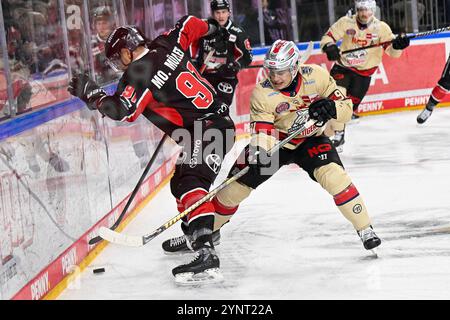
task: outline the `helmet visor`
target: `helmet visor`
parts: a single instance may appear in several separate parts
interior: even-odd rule
[[[123,72],[126,70],[127,66],[123,63],[119,53],[115,53],[115,54],[110,57],[111,58],[106,58],[106,62],[114,71],[118,73]]]

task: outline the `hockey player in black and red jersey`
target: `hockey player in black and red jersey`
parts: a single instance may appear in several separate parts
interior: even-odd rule
[[[255,86],[250,103],[250,119],[253,129],[251,144],[243,153],[250,168],[249,172],[239,179],[218,192],[213,201],[216,211],[216,215],[213,239],[218,244],[220,237],[219,229],[229,221],[240,205],[250,194],[253,190],[266,181],[283,165],[296,164],[308,173],[309,177],[316,182],[333,197],[335,204],[344,217],[351,222],[366,249],[370,250],[380,245],[381,241],[373,230],[367,209],[361,196],[343,166],[336,150],[328,137],[333,134],[335,123],[347,123],[352,116],[352,101],[344,95],[328,72],[318,65],[299,65],[299,51],[292,41],[277,40],[268,51],[264,61],[264,66],[268,71],[269,77]],[[266,151],[274,146],[278,138],[283,138],[307,121],[309,117],[325,125],[319,127],[314,125],[297,136],[272,156],[268,155]],[[166,241],[164,249],[167,253],[181,253],[188,252],[189,239],[183,236]],[[243,167],[237,161],[231,171],[232,176]]]
[[[234,143],[234,124],[228,114],[228,106],[219,100],[214,89],[209,82],[205,80],[191,62],[189,47],[201,37],[213,35],[221,39],[227,32],[219,26],[215,20],[204,21],[192,16],[185,16],[178,21],[174,28],[151,41],[146,40],[141,31],[133,26],[123,26],[114,30],[107,39],[105,50],[108,63],[118,71],[124,71],[114,95],[109,96],[94,82],[85,75],[77,75],[70,81],[69,92],[86,102],[89,107],[114,120],[121,121],[135,121],[141,114],[167,134],[183,148],[170,183],[171,191],[176,199],[179,210],[183,210],[207,194],[218,173],[222,160]],[[177,267],[172,270],[176,283],[191,283],[201,279],[205,282],[215,282],[221,280],[218,257],[214,249],[211,237],[214,221],[215,208],[211,202],[206,202],[188,215],[182,226],[183,231],[192,241],[192,247],[196,254],[195,258],[189,263]]]
[[[248,36],[243,29],[234,24],[230,17],[231,16],[229,0],[212,0],[210,4],[212,19],[216,20],[219,25],[227,30],[229,34],[228,38],[224,38],[220,41],[214,36],[202,37],[198,43],[194,43],[191,47],[192,51],[196,57],[196,62],[199,69],[204,68],[203,75],[214,87],[223,102],[230,106],[232,102],[235,90],[238,83],[237,75],[240,69],[248,66],[252,61],[252,50]],[[205,61],[212,50],[214,50],[212,55],[207,62]]]
[[[424,123],[431,115],[435,107],[444,97],[450,93],[450,55],[449,55],[442,74],[437,84],[433,89],[430,96],[428,101],[425,107],[417,117],[417,122],[420,124]]]

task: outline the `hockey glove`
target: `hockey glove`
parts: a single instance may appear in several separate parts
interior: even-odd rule
[[[393,40],[392,41],[392,47],[397,50],[402,50],[406,48],[410,45],[410,38],[408,38],[406,34],[400,34]]]
[[[256,147],[250,145],[246,151],[248,155],[247,159],[249,167],[249,174],[258,176],[262,175],[262,170],[265,169],[269,168],[271,165],[271,157],[267,152],[266,150],[260,147]]]
[[[206,127],[209,127],[213,125],[215,128],[220,129],[233,128],[234,130],[234,123],[230,116],[229,115],[229,107],[228,105],[224,103],[220,103],[219,108],[214,112],[207,113],[200,117],[195,120],[200,121],[204,121]]]
[[[101,88],[93,81],[92,81],[87,73],[82,74],[77,74],[73,76],[69,83],[68,90],[70,94],[79,98],[86,103],[87,107],[91,110],[97,109],[96,102],[99,99],[104,96],[106,96],[106,92]]]
[[[228,77],[233,76],[233,77],[239,72],[240,68],[240,64],[237,62],[229,62],[231,63],[224,64],[219,67],[217,71],[221,76]]]
[[[338,60],[340,56],[340,52],[339,49],[336,44],[332,43],[328,43],[323,47],[323,51],[325,52],[329,61],[334,61]]]
[[[337,119],[335,102],[331,99],[325,98],[326,99],[322,99],[315,101],[309,105],[309,114],[310,118],[324,123],[333,118],[333,119]]]

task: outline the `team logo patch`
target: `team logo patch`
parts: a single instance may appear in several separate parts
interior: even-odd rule
[[[285,102],[283,102],[279,104],[278,105],[275,110],[275,112],[279,114],[283,112],[288,111],[290,107],[289,103]]]
[[[215,154],[211,154],[206,157],[206,162],[209,168],[217,175],[220,169],[222,160],[221,159],[219,155]]]
[[[346,34],[350,36],[354,36],[356,34],[356,30],[352,29],[347,29],[346,32]]]
[[[233,89],[232,85],[226,82],[220,82],[218,85],[218,89],[222,92],[229,94],[233,93]]]
[[[310,67],[301,67],[301,74],[306,75],[308,75],[312,73],[313,69]]]
[[[357,204],[353,206],[353,209],[352,209],[355,214],[358,214],[362,212],[362,208],[363,209],[361,204]]]

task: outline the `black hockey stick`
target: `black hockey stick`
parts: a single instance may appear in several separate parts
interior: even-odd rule
[[[157,156],[165,141],[169,136],[168,134],[164,134],[164,135],[159,143],[147,165],[138,182],[131,194],[125,206],[117,220],[111,227],[110,230],[115,230],[120,224],[127,211],[138,191],[142,183],[146,177]],[[89,240],[89,245],[93,245],[99,241],[103,240],[101,236],[97,236]]]
[[[104,227],[99,228],[99,235],[104,239],[112,243],[128,246],[137,247],[145,245],[157,236],[204,203],[211,200],[218,192],[244,175],[249,171],[249,167],[247,166],[234,175],[223,182],[217,187],[202,198],[193,204],[188,208],[168,221],[157,229],[149,234],[141,236],[136,236],[123,234]],[[318,121],[309,120],[300,126],[291,133],[283,140],[278,143],[268,151],[269,154],[273,154],[290,141],[297,136],[307,130],[311,135],[314,131],[314,127],[319,127]]]
[[[441,28],[424,32],[422,32],[414,34],[407,36],[407,38],[411,39],[419,37],[423,37],[439,33],[450,30],[450,26],[442,28]],[[358,51],[372,48],[386,45],[392,43],[392,40],[388,41],[387,41],[376,44],[371,45],[364,47],[356,48],[343,51],[341,54],[344,54]]]

